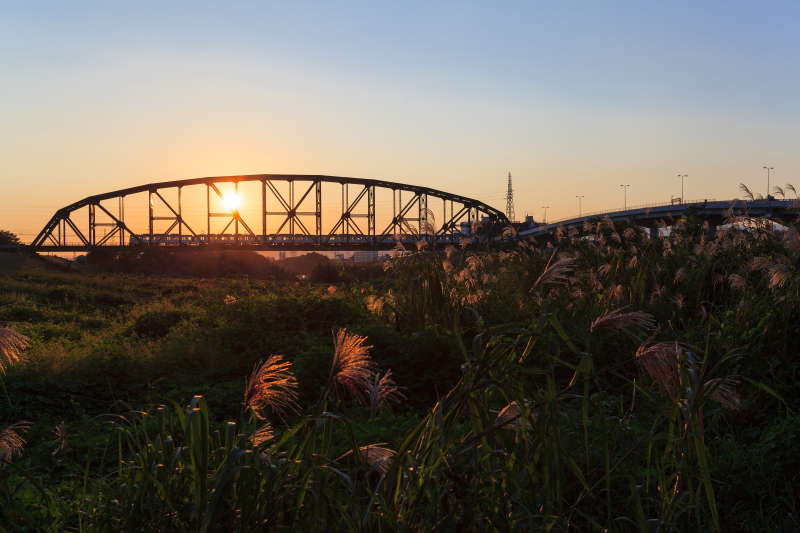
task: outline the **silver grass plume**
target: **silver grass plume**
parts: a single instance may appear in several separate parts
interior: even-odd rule
[[[732,411],[738,409],[741,402],[741,398],[735,387],[740,382],[730,377],[712,379],[705,383],[704,389],[710,391],[711,397],[725,408]]]
[[[372,467],[382,476],[386,474],[391,464],[392,458],[396,453],[392,450],[382,447],[381,444],[370,445],[359,448],[359,452],[366,462]],[[350,450],[335,460],[338,462],[349,457],[353,456],[353,450]]]
[[[265,362],[259,366],[257,365],[247,383],[244,399],[245,406],[250,409],[254,416],[264,421],[265,417],[261,412],[268,407],[283,419],[287,411],[298,411],[297,404],[297,381],[289,370],[291,365],[288,361],[284,361],[282,355],[273,355]]]
[[[66,441],[67,435],[68,437],[68,432],[64,421],[56,426],[53,432],[56,438],[56,449],[52,453],[53,456],[60,452],[67,452],[71,450]]]
[[[747,289],[747,284],[746,279],[741,276],[737,274],[732,274],[728,276],[728,280],[732,289],[741,291]]]
[[[661,342],[651,343],[647,341],[636,350],[636,362],[653,380],[657,388],[663,393],[673,398],[677,395],[680,384],[680,366],[682,355],[685,350],[685,346],[677,342]]]
[[[253,446],[258,446],[265,442],[271,440],[274,436],[273,428],[269,422],[265,422],[262,426],[257,429],[250,437],[249,439]]]
[[[406,399],[405,395],[400,392],[400,387],[396,386],[392,378],[391,370],[389,370],[382,377],[376,372],[368,383],[367,394],[370,406],[370,419],[374,419],[377,414],[378,410],[384,407],[389,403],[399,403],[401,399]]]
[[[770,288],[781,287],[785,285],[792,277],[791,272],[788,265],[783,264],[774,264],[768,271]]]
[[[579,230],[573,226],[569,226],[568,231],[568,235],[570,239],[574,240],[578,237],[579,233]]]
[[[504,429],[509,429],[518,430],[522,427],[521,410],[517,401],[513,401],[499,412],[495,420],[495,425],[504,424],[500,427]],[[531,423],[536,421],[535,415],[531,411],[529,418],[529,420],[526,425],[526,429],[531,429]]]
[[[740,182],[739,188],[745,197],[753,201],[755,200],[753,193],[750,190],[745,184],[741,183]]]
[[[20,434],[28,431],[33,422],[25,421],[21,421],[13,424],[0,431],[0,459],[10,462],[15,455],[19,455],[26,442]]]
[[[26,336],[10,328],[0,328],[0,374],[5,373],[5,367],[21,361],[22,357],[22,351],[30,347],[30,339]]]
[[[772,267],[774,263],[771,259],[764,257],[752,257],[748,263],[748,265],[751,271],[758,270],[767,270]]]
[[[562,257],[553,264],[549,264],[543,273],[539,277],[533,285],[530,292],[534,292],[542,286],[551,283],[564,283],[567,279],[566,273],[567,274],[572,271],[573,265],[575,259],[571,257]],[[550,260],[552,262],[552,256]]]
[[[379,316],[383,316],[385,307],[388,302],[387,298],[381,296],[371,295],[367,298],[366,306],[368,310],[373,313]]]
[[[373,346],[364,346],[363,343],[368,337],[347,333],[346,328],[342,328],[334,336],[335,353],[328,382],[328,387],[333,389],[340,397],[345,391],[356,399],[363,402],[366,398],[366,393],[368,389],[370,380],[376,371],[375,364],[369,357],[369,349]]]
[[[591,332],[600,329],[613,329],[621,331],[625,333],[634,339],[638,339],[639,335],[644,334],[646,330],[655,328],[655,320],[653,316],[647,313],[637,311],[626,313],[621,313],[627,307],[623,307],[613,311],[607,312],[603,315],[597,318],[591,325]]]

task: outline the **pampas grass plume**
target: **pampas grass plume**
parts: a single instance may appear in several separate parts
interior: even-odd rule
[[[364,342],[368,337],[349,333],[343,327],[334,336],[335,351],[328,386],[333,388],[339,395],[344,391],[360,401],[365,401],[371,379],[376,371],[375,364],[369,357],[369,349],[373,346],[364,346]]]
[[[19,455],[26,442],[20,434],[28,431],[33,422],[25,421],[21,421],[13,424],[0,431],[0,459],[10,462],[14,455]]]
[[[566,275],[572,270],[575,259],[571,257],[562,257],[554,263],[548,265],[544,272],[539,277],[531,288],[531,292],[535,291],[543,285],[551,283],[564,283],[567,279]]]
[[[615,329],[624,332],[635,339],[645,330],[655,328],[655,320],[652,315],[642,312],[636,312],[622,313],[625,307],[606,313],[594,321],[591,326],[591,331],[598,329]]]
[[[249,408],[255,417],[262,420],[266,418],[261,412],[268,407],[279,416],[284,417],[287,411],[297,411],[297,381],[289,370],[291,365],[288,361],[284,361],[282,355],[273,355],[266,362],[256,367],[247,383],[244,400],[245,406]]]
[[[396,454],[394,451],[380,446],[385,443],[378,444],[365,446],[359,448],[359,452],[366,462],[371,466],[376,466],[376,471],[382,476],[386,474],[391,464],[392,457]],[[352,456],[354,451],[350,450],[337,459],[337,462]]]
[[[391,402],[398,403],[401,399],[405,399],[405,395],[400,392],[400,388],[396,386],[392,378],[391,370],[389,370],[382,377],[376,372],[368,383],[367,391],[370,407],[370,419],[374,419],[378,410],[382,408],[387,404]]]
[[[22,351],[30,347],[30,339],[26,336],[10,328],[0,328],[0,373],[5,373],[5,366],[9,366],[20,361],[22,357]]]

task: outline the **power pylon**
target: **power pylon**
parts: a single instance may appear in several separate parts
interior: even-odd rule
[[[507,199],[506,215],[510,222],[514,222],[515,218],[514,205],[513,197],[512,180],[511,174],[509,171],[508,178],[508,187],[506,201]]]

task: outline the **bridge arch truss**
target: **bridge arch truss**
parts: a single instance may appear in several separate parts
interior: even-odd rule
[[[480,201],[430,188],[378,180],[317,175],[260,175],[212,177],[149,184],[88,197],[58,210],[30,245],[35,251],[81,251],[130,249],[134,246],[174,246],[181,249],[216,248],[262,250],[299,249],[392,249],[401,240],[406,244],[420,241],[457,244],[464,239],[477,243],[489,241],[510,224],[504,213]],[[249,188],[249,211],[238,206],[240,186]],[[131,210],[130,197],[140,198],[135,208],[138,214],[126,217],[126,210]],[[192,192],[188,205],[185,197],[188,191]],[[390,212],[387,204],[390,195],[392,207]],[[323,218],[329,220],[327,229],[323,224]],[[383,203],[376,201],[381,194]]]

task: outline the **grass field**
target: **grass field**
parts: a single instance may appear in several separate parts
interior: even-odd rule
[[[385,266],[385,273],[333,271],[334,283],[244,278],[208,279],[10,268],[0,275],[0,326],[27,336],[31,345],[18,363],[6,352],[0,443],[8,460],[0,471],[0,524],[8,531],[798,531],[800,419],[797,413],[800,300],[800,239],[794,225],[778,233],[761,220],[741,219],[715,234],[692,217],[676,222],[669,237],[651,240],[639,230],[605,220],[566,233],[557,249],[529,243],[478,253],[438,247],[395,258]]]

